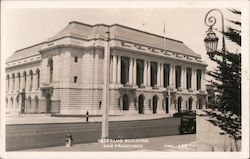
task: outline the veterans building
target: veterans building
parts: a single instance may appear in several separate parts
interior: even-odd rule
[[[109,114],[117,115],[138,114],[171,114],[183,110],[193,110],[205,108],[207,95],[204,76],[207,65],[201,60],[201,56],[190,49],[183,42],[117,24],[109,25],[102,24],[90,25],[73,21],[57,34],[46,41],[17,51],[6,60],[6,113],[38,113],[79,115],[84,114],[88,111],[90,115],[97,114],[101,114],[104,78],[104,61],[105,33],[109,30],[110,39],[109,42],[110,55],[109,100]]]

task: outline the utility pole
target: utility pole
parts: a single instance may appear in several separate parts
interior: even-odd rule
[[[106,139],[104,138],[108,138],[109,118],[109,75],[110,57],[110,48],[109,44],[110,38],[109,30],[105,33],[104,46],[104,81],[103,91],[103,95],[102,118],[102,131],[101,138]]]

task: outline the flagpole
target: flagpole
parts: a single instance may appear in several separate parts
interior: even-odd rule
[[[165,20],[164,20],[163,33],[163,47],[165,53],[166,50],[165,37]]]

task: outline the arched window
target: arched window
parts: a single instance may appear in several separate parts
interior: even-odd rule
[[[28,100],[28,105],[30,109],[31,107],[31,97],[29,95]]]
[[[7,110],[8,108],[8,98],[6,96],[6,106],[5,106]]]
[[[34,71],[30,70],[30,90],[32,90],[33,86],[33,72]]]
[[[129,99],[127,94],[124,94],[123,97],[123,104],[122,102],[123,106],[123,110],[129,110]]]
[[[182,107],[182,100],[183,100],[181,96],[178,98],[178,112],[180,112]]]
[[[188,101],[188,109],[191,110],[192,110],[192,104],[193,100],[191,96]]]
[[[202,109],[203,105],[203,101],[202,98],[199,98],[198,101],[198,107],[199,105],[198,109]]]
[[[138,102],[139,100],[138,104],[139,102],[139,114],[143,114],[144,112],[144,98],[145,98],[143,94],[142,93],[139,97]]]
[[[157,113],[157,107],[158,101],[158,97],[155,95],[153,98],[153,114]]]
[[[165,108],[167,115],[169,112],[169,111],[170,103],[169,105],[170,101],[168,100],[170,100],[168,96],[166,96],[165,101]]]
[[[36,70],[37,78],[37,88],[41,87],[40,86],[40,70],[38,69]]]
[[[16,108],[18,108],[20,100],[20,96],[18,94],[16,98],[16,104],[17,102]]]
[[[49,75],[49,83],[52,83],[53,79],[53,61],[51,57],[48,61]]]
[[[39,101],[37,96],[36,95],[34,99],[35,101],[35,113],[38,113],[39,111]]]
[[[11,96],[10,100],[11,104],[10,102],[11,105],[11,108],[13,108],[13,98]]]

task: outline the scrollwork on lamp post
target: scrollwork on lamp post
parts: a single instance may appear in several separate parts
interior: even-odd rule
[[[219,38],[216,35],[213,31],[213,27],[216,23],[216,19],[214,15],[209,16],[211,12],[213,12],[217,11],[221,15],[221,19],[222,29],[221,28],[222,34],[222,52],[225,53],[225,48],[226,50],[225,43],[225,38],[223,32],[224,34],[224,17],[222,12],[218,9],[212,9],[206,14],[204,22],[205,22],[206,26],[210,27],[209,28],[207,32],[207,35],[204,40],[208,56],[209,55],[211,55],[211,53],[217,52],[217,47]]]

